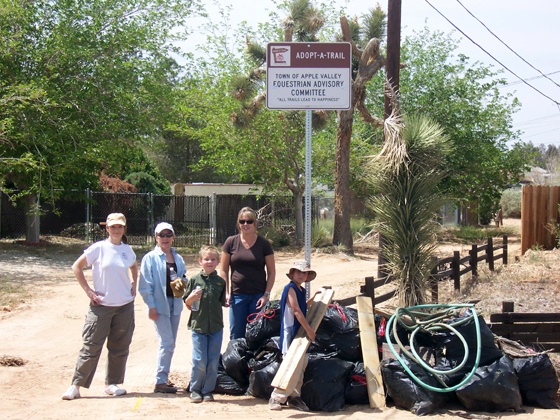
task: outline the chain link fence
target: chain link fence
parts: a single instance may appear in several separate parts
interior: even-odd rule
[[[222,244],[227,237],[236,233],[236,220],[238,212],[243,206],[249,206],[258,212],[260,226],[278,228],[295,226],[295,216],[292,196],[282,197],[239,195],[186,196],[178,195],[161,195],[146,193],[123,193],[93,192],[88,190],[84,194],[84,199],[76,201],[60,200],[56,205],[56,211],[47,204],[41,203],[42,213],[40,217],[40,234],[67,236],[92,242],[105,238],[105,229],[100,223],[105,222],[107,215],[114,212],[123,213],[127,219],[127,237],[130,245],[148,245],[154,243],[153,231],[156,224],[160,222],[168,222],[173,225],[176,236],[174,245],[180,247],[190,247],[197,248],[205,244]],[[25,239],[25,213],[22,206],[12,204],[7,195],[0,193],[0,238]],[[332,207],[332,199],[323,198],[312,198],[312,221],[316,222],[321,208]]]

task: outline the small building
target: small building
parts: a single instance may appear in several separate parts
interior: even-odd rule
[[[252,184],[237,184],[215,183],[178,183],[174,184],[171,184],[172,190],[175,195],[196,196],[211,196],[214,192],[218,195],[259,195],[262,191],[262,187]]]

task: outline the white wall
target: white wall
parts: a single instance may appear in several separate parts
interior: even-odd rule
[[[190,184],[183,184],[184,195],[193,196],[209,196],[215,193],[219,195],[239,195],[260,194],[262,189],[261,187],[251,184],[236,184],[214,183],[194,183]],[[175,194],[179,194],[180,188],[180,184],[172,184],[171,186]]]

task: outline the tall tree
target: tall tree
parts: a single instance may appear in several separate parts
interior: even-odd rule
[[[6,192],[13,193],[6,186],[15,187],[20,192],[12,197],[23,199],[28,219],[26,235],[28,241],[35,242],[39,240],[39,200],[43,195],[54,202],[57,197],[97,184],[102,169],[110,171],[125,159],[129,150],[159,131],[164,124],[179,68],[171,57],[173,30],[184,25],[194,6],[194,1],[170,0],[49,0],[40,2],[5,2],[0,13],[0,141],[0,179]]]

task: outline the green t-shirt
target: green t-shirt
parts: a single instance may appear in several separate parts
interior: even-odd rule
[[[210,334],[222,330],[224,326],[223,322],[222,307],[226,305],[226,283],[224,279],[217,275],[216,270],[208,276],[203,270],[189,279],[183,298],[186,299],[193,290],[198,286],[203,290],[202,297],[200,301],[200,309],[197,311],[191,311],[188,323],[188,328],[198,333]]]

